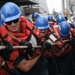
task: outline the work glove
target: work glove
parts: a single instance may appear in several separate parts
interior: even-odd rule
[[[0,51],[0,56],[1,56],[6,60],[8,60],[10,57],[11,52],[12,54],[13,48],[13,47],[11,43],[5,40],[2,40],[2,44],[0,45],[5,46],[6,46],[6,48],[1,50]]]
[[[25,48],[27,54],[33,55],[31,54],[33,54],[32,45],[30,42],[25,40],[20,40],[22,41],[18,44],[22,46],[27,46],[29,48]]]
[[[52,50],[52,47],[50,43],[46,41],[45,41],[40,45],[42,46],[40,50],[42,54],[47,50],[50,51]]]

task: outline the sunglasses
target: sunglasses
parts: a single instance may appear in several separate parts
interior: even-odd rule
[[[19,21],[19,18],[8,22],[4,22],[8,25],[11,25],[13,23],[11,22],[16,23]]]

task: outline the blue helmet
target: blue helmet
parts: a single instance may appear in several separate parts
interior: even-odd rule
[[[54,20],[54,17],[52,16],[48,16],[48,20],[50,21]]]
[[[66,21],[65,17],[61,14],[57,14],[56,17],[56,23],[58,24],[64,21]]]
[[[5,18],[5,22],[11,21],[16,19],[20,17],[22,12],[21,13],[20,9],[15,3],[11,2],[8,2],[6,3],[2,6],[1,11]]]
[[[40,16],[36,19],[35,24],[36,28],[41,29],[45,29],[49,28],[48,20],[44,17],[42,16]]]
[[[39,15],[37,12],[35,12],[32,14],[32,18],[36,18],[40,16]]]
[[[69,35],[70,27],[66,21],[61,22],[59,25],[59,29],[58,27],[60,35],[63,36],[68,36]]]
[[[4,16],[0,11],[0,26],[2,26],[4,24],[5,20]]]

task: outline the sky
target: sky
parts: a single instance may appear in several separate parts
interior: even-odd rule
[[[47,1],[47,5],[49,10],[50,15],[52,12],[54,8],[56,12],[62,12],[62,4],[61,0],[45,0]]]

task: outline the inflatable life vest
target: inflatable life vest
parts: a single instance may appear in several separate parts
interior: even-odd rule
[[[31,42],[32,46],[37,46],[39,43],[40,38],[39,34],[39,30],[35,28],[35,26],[27,20],[24,18],[26,17],[21,16],[21,25],[25,26],[23,25],[25,25],[24,23],[26,22],[26,27],[27,34],[28,36],[26,40],[29,40],[27,41]],[[40,52],[38,48],[34,51],[34,54],[32,58],[38,55],[39,53],[40,55]],[[24,32],[24,31],[23,30],[23,32]]]
[[[1,26],[0,29],[0,34],[3,39],[9,41],[9,43],[12,39],[12,37],[8,35],[7,31],[4,26]]]
[[[26,19],[24,16],[21,16],[21,25],[25,25],[25,26],[27,30],[30,30],[28,31],[27,32],[28,36],[31,32],[36,38],[40,38],[39,35],[39,30],[35,28],[35,26],[27,20]],[[26,30],[22,31],[25,32],[25,31]],[[26,23],[27,24],[25,24],[25,23]]]
[[[34,42],[34,40],[36,40],[33,35],[36,35],[38,32],[37,32],[37,29],[35,29],[35,27],[28,21],[24,17],[21,17],[20,27],[21,27],[21,33],[13,33],[14,32],[8,31],[10,33],[15,36],[16,38],[20,40],[28,40],[27,38],[29,37],[30,34],[33,34],[33,35],[31,35],[31,38],[29,40],[32,43]],[[7,60],[5,65],[7,69],[7,66],[11,71],[15,60],[18,57],[19,54],[18,54],[18,50],[15,50],[10,54],[10,60],[12,60],[12,62],[9,61]],[[14,40],[12,41],[13,45],[18,45],[20,43],[16,42]],[[33,45],[37,45],[37,43],[34,43]],[[33,33],[33,31],[35,32]],[[31,32],[32,32],[32,33]],[[36,36],[37,37],[37,36]],[[22,51],[22,50],[21,50]],[[24,53],[24,52],[23,52]],[[16,55],[16,56],[15,56]]]
[[[8,40],[6,41],[11,42],[12,41],[12,37],[8,35],[7,31],[4,26],[0,26],[0,41],[4,40]],[[9,75],[9,74],[3,67],[0,71],[0,75]],[[0,67],[2,67],[1,65]],[[4,62],[4,61],[3,60],[3,62]],[[3,63],[2,62],[2,64],[3,64]]]
[[[57,31],[58,30],[58,26],[56,25],[54,29],[54,26],[52,30],[52,28],[49,28],[49,36],[48,36],[51,41],[52,45],[54,43],[57,45],[59,45],[60,49],[63,42],[58,40],[61,40],[59,39],[59,35]]]
[[[58,32],[58,26],[56,26],[54,29],[56,31],[56,35],[53,34],[52,32],[51,34],[49,35],[49,40],[48,41],[53,45],[53,51],[54,51],[54,55],[56,55],[56,56],[61,56],[61,55],[64,55],[67,54],[69,52],[69,50],[71,50],[71,47],[68,42],[63,42],[63,39],[60,36]],[[57,36],[56,36],[57,35]]]
[[[14,68],[15,67],[18,68],[15,66],[14,65],[14,63],[17,58],[19,55],[19,54],[18,50],[14,50],[10,55],[10,59],[9,57],[10,60],[6,60],[2,68],[1,73],[0,75],[10,75],[11,71],[12,73]]]
[[[24,40],[28,40],[29,41],[31,37],[31,34],[33,34],[38,40],[39,36],[39,30],[36,29],[32,23],[31,24],[28,20],[27,21],[25,17],[21,16],[21,20],[20,25],[21,33],[14,33],[8,30],[8,33],[9,31],[11,35],[12,33],[16,38]]]
[[[38,43],[36,39],[39,37],[37,35],[39,34],[38,30],[33,26],[35,25],[33,25],[27,20],[22,16],[21,15],[21,20],[20,25],[21,29],[21,33],[14,33],[10,31],[7,31],[16,37],[17,39],[22,40],[26,40],[31,42],[33,46],[36,46]],[[18,42],[12,41],[13,43],[13,45],[18,45],[20,43]]]

